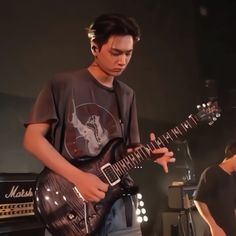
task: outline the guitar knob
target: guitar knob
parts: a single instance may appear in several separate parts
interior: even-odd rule
[[[71,213],[68,215],[68,219],[71,220],[73,220],[75,217],[75,215]]]
[[[74,220],[76,217],[76,213],[74,211],[70,211],[67,216],[68,219],[70,220]]]
[[[86,228],[85,227],[85,223],[84,220],[81,220],[79,223],[79,227],[82,229]]]

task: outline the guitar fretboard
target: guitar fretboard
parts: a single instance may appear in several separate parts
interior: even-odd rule
[[[129,170],[134,168],[138,166],[139,164],[145,160],[146,160],[150,159],[152,152],[154,149],[163,147],[168,146],[171,142],[184,135],[191,129],[196,126],[197,126],[198,122],[197,116],[191,115],[186,120],[182,122],[178,125],[165,133],[158,137],[153,141],[151,141],[145,145],[139,148],[135,151],[130,154],[129,154],[111,166],[111,171],[115,171],[116,173],[119,177],[123,175],[129,171]]]

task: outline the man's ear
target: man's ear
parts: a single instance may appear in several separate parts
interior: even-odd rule
[[[97,48],[95,45],[93,46],[92,46],[91,50],[94,52],[96,52]]]
[[[98,51],[98,47],[93,41],[91,44],[91,51],[94,56],[96,56]]]

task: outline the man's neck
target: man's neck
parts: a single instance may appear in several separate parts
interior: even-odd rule
[[[107,87],[111,88],[113,87],[113,83],[114,77],[107,74],[102,70],[101,69],[99,66],[94,63],[92,64],[88,67],[88,70],[98,82]]]

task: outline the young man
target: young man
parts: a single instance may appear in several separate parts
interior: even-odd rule
[[[199,183],[198,189],[196,193],[195,200],[195,204],[200,214],[209,225],[212,236],[236,236],[236,217],[235,213],[236,207],[236,147],[236,141],[235,141],[228,144],[225,150],[225,157],[222,163],[218,165],[207,168],[202,174]]]
[[[26,149],[40,160],[45,166],[66,179],[76,187],[85,201],[90,202],[98,202],[105,198],[109,186],[95,175],[76,167],[72,164],[76,161],[82,161],[88,157],[96,157],[110,141],[116,138],[123,138],[125,146],[128,152],[132,151],[140,145],[140,141],[134,91],[122,82],[116,79],[126,68],[132,56],[134,45],[140,39],[140,30],[134,19],[118,14],[105,14],[96,18],[88,29],[88,34],[94,59],[91,65],[82,70],[58,74],[40,93],[33,108],[24,137],[24,145]],[[98,235],[141,235],[140,227],[133,219],[133,224],[126,226],[126,209],[122,198],[115,202]],[[166,148],[155,148],[152,152],[156,162],[164,167],[164,172],[168,172],[168,162],[174,162],[173,153]],[[155,140],[155,134],[150,134],[151,140]]]

